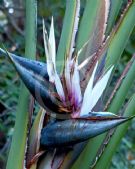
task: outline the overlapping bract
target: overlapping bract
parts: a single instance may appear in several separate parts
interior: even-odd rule
[[[80,80],[78,66],[78,59],[80,52],[76,52],[75,54],[72,54],[72,57],[67,55],[67,57],[65,60],[65,67],[63,75],[62,75],[65,80],[65,83],[63,83],[58,75],[56,68],[56,62],[55,64],[56,58],[56,54],[55,39],[54,32],[53,17],[52,19],[49,39],[52,39],[48,41],[47,34],[44,23],[43,21],[43,31],[44,39],[45,49],[47,64],[47,69],[49,77],[49,81],[54,83],[58,94],[65,105],[67,101],[69,103],[70,103],[72,117],[87,115],[91,112],[94,107],[103,93],[107,84],[108,81],[113,68],[113,66],[101,77],[95,85],[94,86],[94,81],[96,72],[98,65],[98,61],[94,69],[90,79],[85,90],[84,94],[83,95],[81,89],[80,84]],[[72,48],[72,52],[74,50],[73,46]]]
[[[99,63],[97,62],[93,71],[83,94],[80,83],[80,69],[78,69],[78,56],[81,50],[78,52],[73,51],[72,57],[67,57],[65,60],[65,68],[62,74],[58,75],[56,68],[56,52],[54,30],[53,21],[52,17],[49,39],[48,38],[44,22],[43,23],[43,30],[45,50],[46,56],[47,64],[42,63],[37,61],[32,61],[15,55],[4,51],[5,50],[0,49],[0,52],[5,55],[8,55],[13,63],[21,78],[31,93],[39,103],[43,107],[44,107],[49,115],[54,114],[61,114],[62,121],[57,120],[48,124],[43,130],[41,136],[41,144],[47,147],[56,147],[62,145],[69,145],[73,143],[75,144],[86,140],[89,138],[94,137],[130,119],[124,118],[116,115],[110,112],[94,112],[93,109],[102,95],[105,89],[110,76],[113,69],[113,66],[95,82],[96,73]],[[56,116],[56,119],[60,117],[61,116]],[[68,131],[68,135],[64,134]],[[55,133],[52,136],[53,131]]]

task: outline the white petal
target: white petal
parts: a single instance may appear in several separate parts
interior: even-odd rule
[[[83,101],[80,113],[81,116],[88,114],[90,111],[89,106],[90,108],[90,99],[93,86],[94,79],[98,64],[98,62],[97,62],[94,69],[90,79],[85,90],[84,94]]]
[[[65,96],[62,84],[60,79],[56,71],[55,74],[55,84],[57,92],[59,95],[62,101],[65,101]]]
[[[72,93],[74,96],[76,104],[79,104],[81,102],[82,98],[81,89],[80,85],[80,81],[79,72],[77,66],[78,65],[77,62],[77,60],[74,64],[74,70],[72,78]]]
[[[44,45],[46,57],[49,58],[49,44],[47,32],[45,27],[45,23],[43,19],[43,33]]]
[[[90,96],[89,97],[89,111],[91,111],[96,104],[103,93],[105,89],[110,76],[113,68],[113,65],[104,76],[98,81],[94,87]]]
[[[55,39],[54,32],[53,19],[52,17],[52,21],[50,30],[49,41],[48,38],[47,32],[46,30],[44,20],[43,21],[43,30],[44,44],[46,56],[47,66],[47,70],[49,77],[49,81],[53,83],[55,83],[55,85],[57,92],[62,100],[64,100],[65,99],[64,94],[64,92],[61,81],[58,75],[56,70],[55,57],[56,56],[55,49],[56,51],[55,46]]]
[[[51,56],[52,58],[50,50],[50,46],[47,33],[45,26],[44,19],[43,21],[43,31],[44,45],[46,57],[47,65],[47,71],[49,76],[49,80],[50,82],[54,82],[54,67],[52,61],[52,60]]]
[[[55,39],[54,28],[54,24],[53,17],[52,17],[50,30],[49,39],[49,43],[51,48],[52,60],[55,67],[56,52],[56,48]]]
[[[69,94],[71,94],[71,82],[70,71],[71,71],[69,58],[67,58],[67,60],[65,62],[65,67],[64,71],[66,84],[67,89]]]

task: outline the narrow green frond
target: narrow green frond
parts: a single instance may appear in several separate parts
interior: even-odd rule
[[[28,90],[22,84],[21,89],[20,96],[17,110],[16,115],[16,120],[14,132],[12,140],[12,142],[8,158],[7,167],[5,168],[10,169],[23,169],[24,167],[24,162],[26,147],[27,136],[28,126],[28,121],[29,115],[28,111],[29,99],[30,96]],[[28,56],[30,58],[34,59],[36,54],[36,27],[37,9],[37,5],[35,0],[27,0],[26,3],[26,36],[25,55]]]
[[[106,36],[110,34],[108,33],[110,33],[112,29],[115,24],[115,22],[121,7],[123,2],[123,0],[111,0],[111,5],[109,13],[109,17],[108,18],[106,32],[105,31]]]
[[[37,115],[35,119],[32,127],[30,131],[29,144],[28,142],[29,146],[28,149],[27,158],[28,164],[29,164],[33,157],[38,153],[40,145],[40,135],[43,123],[45,113],[43,109],[41,108]],[[33,168],[35,165],[35,169],[37,164],[35,164],[37,163],[33,164]]]
[[[90,0],[86,2],[85,10],[84,11],[78,32],[77,42],[77,46],[76,46],[78,51],[82,48],[85,43],[89,40],[89,41],[85,49],[82,53],[79,58],[79,63],[96,52],[101,45],[105,37],[104,38],[104,34],[106,29],[106,24],[108,17],[109,14],[110,0]]]
[[[107,55],[106,64],[106,68],[110,67],[109,66],[117,64],[120,58],[122,53],[124,50],[130,35],[131,35],[133,29],[135,25],[135,18],[134,20],[135,12],[135,1],[134,1],[126,12],[125,15],[125,16],[121,22],[118,28],[116,33],[115,34],[115,35],[110,44],[109,47]]]
[[[127,41],[134,27],[135,23],[135,18],[134,20],[135,12],[135,2],[134,0],[132,4],[130,7],[127,11],[125,16],[120,25],[115,35],[110,44],[109,49],[107,54],[107,58],[106,67],[107,68],[111,65],[115,65],[118,61],[125,47]],[[93,139],[91,139],[86,147],[72,168],[73,169],[77,168],[79,169],[84,168],[82,169],[87,169],[91,166],[90,165],[95,157],[98,150],[105,136],[105,134],[103,134]],[[81,161],[83,161],[83,164],[86,164],[84,165],[82,165]],[[134,77],[129,77],[132,79],[134,79]],[[113,112],[113,109],[111,109],[111,112]],[[130,88],[130,86],[127,87]],[[118,108],[117,112],[119,110]]]
[[[106,169],[108,168],[111,161],[112,157],[116,151],[116,149],[120,143],[121,140],[125,134],[131,122],[131,121],[128,122],[118,127],[115,132],[106,148],[102,156],[101,157],[101,158],[94,168],[95,169]],[[124,113],[124,116],[131,116],[135,115],[135,93],[130,100]]]
[[[57,69],[60,73],[62,70],[64,65],[64,61],[66,56],[64,55],[69,54],[71,46],[72,40],[72,36],[74,32],[73,33],[74,29],[74,23],[76,19],[76,10],[78,10],[77,5],[78,7],[78,0],[67,0],[66,9],[64,20],[62,32],[59,45],[58,47],[57,58]]]

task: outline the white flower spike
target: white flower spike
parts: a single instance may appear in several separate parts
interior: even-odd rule
[[[54,31],[53,16],[52,18],[50,30],[49,39],[48,38],[44,22],[43,23],[43,27],[44,43],[46,56],[47,62],[47,69],[49,77],[50,82],[54,83],[58,94],[63,102],[66,103],[67,100],[72,114],[72,117],[81,116],[87,116],[92,110],[97,103],[99,99],[103,93],[105,89],[110,76],[113,68],[113,66],[109,69],[105,75],[93,86],[96,72],[98,65],[98,61],[96,64],[91,77],[88,83],[84,93],[84,96],[82,97],[80,82],[79,71],[78,60],[78,56],[79,52],[75,55],[72,58],[67,55],[65,61],[64,78],[66,83],[63,84],[60,79],[59,75],[57,74],[56,67],[56,51],[55,38]],[[66,88],[67,93],[63,93]],[[66,94],[66,99],[65,97]]]
[[[94,87],[93,86],[94,78],[96,71],[98,63],[97,63],[95,67],[91,77],[89,81],[84,94],[83,101],[80,113],[80,117],[81,116],[87,115],[90,111],[91,112],[94,107],[103,93],[105,89],[108,82],[110,76],[113,69],[113,66],[109,69],[105,75],[96,83]]]
[[[113,69],[113,65],[107,72],[96,84],[93,89],[91,94],[90,95],[90,101],[89,99],[90,104],[89,111],[91,111],[94,107],[99,99],[103,93],[105,89],[111,74],[111,73]]]
[[[88,114],[90,111],[89,112],[90,102],[89,101],[91,93],[92,93],[93,84],[96,71],[97,70],[98,62],[97,62],[94,69],[90,79],[88,83],[84,93],[82,105],[80,113],[80,117],[81,116]]]
[[[55,68],[57,66],[55,65],[56,63],[55,59],[56,61],[56,48],[55,37],[54,28],[54,24],[53,17],[52,17],[50,30],[49,37],[49,42],[51,49],[52,57],[52,61],[54,65]]]
[[[49,40],[48,39],[47,31],[46,30],[44,20],[43,21],[43,30],[44,44],[46,56],[47,64],[47,69],[49,77],[49,81],[55,84],[56,89],[58,94],[62,101],[66,100],[65,99],[64,91],[63,88],[60,78],[57,73],[56,68],[56,61],[55,59],[56,55],[55,38],[54,31],[53,16],[52,18],[50,31]]]

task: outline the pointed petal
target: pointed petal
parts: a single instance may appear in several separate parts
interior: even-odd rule
[[[64,76],[65,76],[66,85],[69,97],[71,94],[71,85],[72,87],[71,82],[71,74],[70,76],[71,70],[71,65],[70,67],[71,60],[70,62],[68,57],[65,62]]]
[[[89,97],[89,111],[91,111],[94,107],[103,93],[105,89],[111,74],[111,73],[113,69],[113,65],[104,76],[98,81],[94,87],[90,96]]]
[[[48,38],[47,32],[45,26],[44,19],[43,22],[43,31],[44,45],[46,57],[47,65],[47,69],[49,77],[50,82],[54,82],[54,65],[52,61],[52,53],[50,45]]]
[[[56,60],[55,62],[56,56],[56,48],[55,39],[54,28],[54,24],[53,17],[52,17],[50,31],[49,38],[49,42],[51,50],[52,57],[52,61],[54,65],[55,68],[56,66],[55,64]]]
[[[55,71],[55,85],[57,92],[59,95],[62,101],[65,101],[65,96],[62,84],[60,79],[57,73]]]
[[[82,99],[81,89],[80,84],[80,80],[78,68],[77,59],[74,64],[74,70],[72,78],[72,94],[74,97],[75,101],[75,105],[78,106],[80,103]]]
[[[56,69],[55,58],[56,54],[55,51],[56,53],[55,44],[54,29],[53,23],[53,19],[52,17],[51,29],[50,27],[50,32],[49,41],[48,39],[47,32],[46,30],[44,20],[43,23],[43,29],[44,43],[46,55],[47,63],[47,69],[49,76],[50,83],[51,82],[55,83],[55,86],[59,96],[60,96],[61,100],[65,100],[64,91],[62,86],[61,81],[57,73]]]
[[[81,116],[88,114],[90,111],[90,107],[89,109],[90,105],[90,99],[93,86],[94,79],[98,64],[98,62],[97,62],[92,74],[92,75],[88,83],[84,93],[83,101],[80,113],[80,117]]]
[[[63,121],[59,121],[50,123],[44,128],[43,129],[41,133],[41,145],[45,146],[46,148],[53,147],[58,147],[74,145],[74,144],[88,140],[90,138],[92,138],[105,132],[135,117],[123,118],[125,117],[118,117],[114,116],[116,117],[103,118],[97,117],[98,118],[80,119],[72,119]],[[68,135],[66,134],[64,133],[68,133]]]

